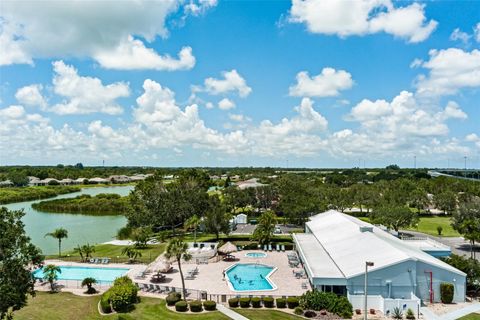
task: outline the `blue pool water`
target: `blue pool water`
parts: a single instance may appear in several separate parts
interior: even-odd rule
[[[82,280],[87,277],[91,277],[95,278],[99,282],[113,282],[117,278],[122,276],[126,274],[129,269],[125,268],[106,268],[88,267],[66,266],[60,266],[61,271],[58,275],[58,280]],[[43,270],[40,268],[33,273],[36,278],[43,278]]]
[[[260,252],[249,252],[251,253],[246,253],[245,255],[246,257],[255,258],[264,258],[268,255],[266,253]]]
[[[273,284],[266,277],[275,269],[272,267],[260,264],[237,264],[227,270],[226,275],[228,278],[235,291],[249,291],[266,290],[270,290],[274,289]]]

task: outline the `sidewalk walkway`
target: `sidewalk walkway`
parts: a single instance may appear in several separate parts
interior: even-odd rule
[[[473,303],[473,304],[461,309],[456,310],[446,314],[439,316],[435,314],[429,309],[426,307],[421,307],[420,310],[426,320],[455,320],[460,318],[471,313],[480,312],[480,303]]]
[[[217,304],[217,310],[234,320],[249,320],[249,319],[228,308],[224,306],[221,304]]]

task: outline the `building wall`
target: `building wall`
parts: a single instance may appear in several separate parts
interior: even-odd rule
[[[413,261],[407,261],[381,269],[368,272],[368,295],[378,295],[384,298],[405,299],[409,299],[412,292],[415,292],[415,285],[416,263]],[[364,294],[364,274],[348,279],[347,287],[349,294],[353,295],[358,294]],[[390,298],[389,295],[389,286],[391,286],[390,293]]]
[[[430,301],[429,293],[430,287],[430,274],[425,272],[432,272],[433,279],[432,284],[434,295],[434,302],[440,302],[440,283],[445,282],[454,284],[454,302],[465,302],[466,279],[465,276],[460,275],[447,270],[432,266],[423,262],[417,262],[417,286],[416,295],[427,303]]]

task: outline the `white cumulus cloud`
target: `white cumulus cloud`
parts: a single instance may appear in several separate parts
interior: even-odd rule
[[[47,107],[47,102],[41,92],[43,90],[43,86],[40,84],[35,84],[23,87],[17,90],[15,97],[19,103],[28,106],[34,107],[38,107],[42,110],[45,110]]]
[[[237,93],[241,97],[247,97],[251,93],[252,89],[248,86],[246,80],[237,72],[238,71],[234,69],[230,71],[222,71],[222,78],[219,79],[211,77],[204,79],[204,87],[198,86],[194,86],[192,89],[193,92],[206,92],[212,95],[215,95],[231,93]]]
[[[428,75],[422,75],[417,78],[417,93],[420,95],[434,97],[439,96],[456,94],[461,88],[472,88],[480,86],[480,51],[476,49],[469,52],[456,48],[450,48],[441,50],[432,50],[429,52],[430,58],[429,60],[421,63],[421,66],[429,71]]]
[[[235,108],[235,103],[229,99],[228,98],[224,98],[218,102],[218,107],[222,110],[227,110]]]
[[[53,64],[55,74],[53,80],[54,90],[55,94],[64,98],[63,102],[53,105],[50,109],[54,112],[60,114],[77,114],[104,113],[113,115],[122,113],[123,109],[116,101],[116,99],[129,96],[130,92],[128,84],[120,82],[104,85],[100,79],[89,77],[79,76],[77,71],[74,67],[67,65],[62,61],[56,61]]]
[[[162,55],[145,46],[145,42],[153,42],[158,37],[168,37],[168,30],[165,25],[167,17],[176,12],[184,3],[176,0],[125,0],[119,5],[112,5],[112,1],[83,1],[75,0],[53,1],[41,1],[28,0],[24,1],[3,1],[0,16],[0,65],[19,63],[33,63],[33,58],[70,57],[89,57],[95,59],[102,67],[118,69],[145,69],[150,68],[160,70],[185,70],[193,67],[195,60],[189,47],[183,48],[178,54],[179,58],[175,59],[167,55]],[[190,4],[198,6],[203,11],[214,5],[201,2],[191,1]]]
[[[363,35],[384,32],[413,43],[424,41],[436,28],[437,22],[426,18],[423,5],[415,3],[402,7],[395,7],[390,0],[380,0],[376,1],[368,0],[348,1],[326,0],[292,0],[292,5],[290,11],[290,22],[306,24],[308,30],[313,33],[332,35],[337,35],[341,37],[345,37],[355,35]]]
[[[351,74],[343,70],[336,70],[332,68],[323,68],[322,72],[315,76],[310,77],[307,71],[299,72],[296,77],[297,83],[289,88],[289,94],[292,96],[317,97],[322,97],[335,96],[339,95],[339,91],[351,88],[353,84]]]

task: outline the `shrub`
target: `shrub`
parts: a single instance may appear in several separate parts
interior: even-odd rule
[[[260,308],[261,306],[261,299],[258,297],[253,297],[251,300],[251,304],[253,308]]]
[[[294,309],[294,313],[297,315],[302,315],[303,313],[303,309],[301,307],[297,307]]]
[[[175,306],[175,310],[178,312],[186,312],[187,310],[187,302],[182,300],[179,301],[178,301],[174,304]]]
[[[304,314],[305,317],[309,318],[313,318],[317,316],[316,312],[315,312],[311,310],[307,311]]]
[[[406,319],[413,320],[416,318],[414,313],[412,309],[409,308],[406,313]]]
[[[201,312],[202,310],[202,302],[197,300],[195,300],[190,302],[190,311],[193,312]]]
[[[277,308],[285,308],[286,306],[286,299],[282,298],[277,298],[276,300],[276,304]]]
[[[263,299],[263,303],[264,307],[269,308],[273,308],[274,306],[274,299],[271,297],[266,297],[264,298]]]
[[[107,313],[107,314],[112,312],[111,306],[109,300],[109,290],[102,295],[102,296],[100,300],[100,306],[103,313]]]
[[[214,301],[208,300],[203,302],[203,306],[205,310],[212,311],[216,310],[216,302]]]
[[[241,309],[242,308],[249,308],[250,306],[250,298],[244,297],[239,299]]]
[[[438,236],[441,236],[442,235],[443,227],[441,226],[437,226],[437,232]]]
[[[286,301],[289,309],[293,309],[299,306],[299,302],[297,297],[288,297]]]
[[[358,315],[362,314],[361,313],[361,310],[359,309],[355,309],[355,313]]]
[[[336,294],[332,293],[321,292],[317,290],[308,291],[301,296],[299,300],[300,306],[304,309],[308,309],[318,311],[322,310],[326,310],[339,316],[343,318],[348,318],[350,319],[353,315],[353,308],[351,304],[346,297],[342,296],[337,296]]]
[[[168,294],[165,300],[168,306],[174,306],[177,302],[181,300],[181,295],[178,293],[174,292],[169,294]]]
[[[400,308],[396,307],[393,310],[392,314],[392,318],[398,320],[403,319],[403,313]]]
[[[122,312],[127,311],[133,306],[133,304],[138,302],[138,298],[137,293],[138,293],[138,289],[133,283],[131,279],[125,276],[115,279],[114,284],[104,295],[110,304],[113,310]]]
[[[237,298],[232,298],[228,300],[229,307],[233,308],[238,307],[239,303],[239,299]]]
[[[449,283],[441,283],[440,285],[440,289],[441,299],[442,303],[446,303],[447,304],[452,303],[454,295],[454,288],[453,284]]]

